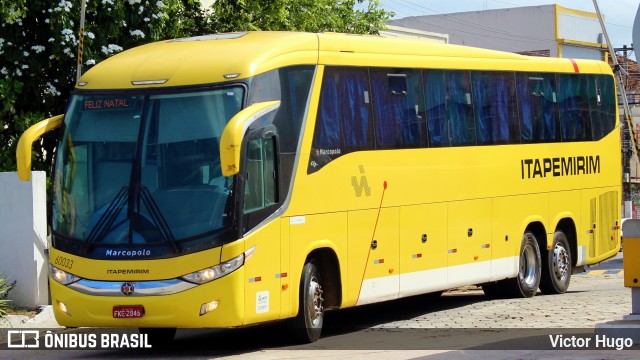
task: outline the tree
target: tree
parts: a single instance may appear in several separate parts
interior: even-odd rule
[[[357,9],[365,4],[365,0],[347,0],[341,1],[329,0],[216,0],[212,6],[211,29],[215,32],[250,31],[263,30],[283,30],[317,32],[326,31],[365,34],[377,34],[385,27],[385,23],[394,14],[381,8],[378,0],[366,0],[367,7],[363,9]]]
[[[18,138],[27,128],[43,118],[63,113],[76,80],[81,0],[29,0],[26,7],[27,0],[0,0],[0,15],[2,22],[0,29],[0,137],[0,171],[15,171],[15,148]],[[158,40],[192,35],[194,30],[204,30],[204,15],[196,16],[201,6],[199,0],[87,0],[82,59],[84,71],[106,58],[128,48]],[[45,138],[35,153],[34,166],[38,169],[48,170],[54,147],[54,142]]]

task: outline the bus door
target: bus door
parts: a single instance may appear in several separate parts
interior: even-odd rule
[[[245,324],[276,319],[280,317],[281,295],[281,223],[274,214],[281,205],[278,135],[273,120],[279,107],[279,101],[253,104],[241,111],[232,118],[225,127],[220,142],[221,169],[224,176],[233,176],[237,179],[235,185],[239,232],[245,246],[244,284]]]

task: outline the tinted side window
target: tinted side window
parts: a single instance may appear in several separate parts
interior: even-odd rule
[[[325,69],[315,130],[310,163],[308,170],[309,174],[316,171],[335,158],[353,151],[373,149],[373,129],[370,118],[370,96],[368,71],[363,68],[329,68]]]
[[[616,118],[616,101],[612,76],[600,75],[594,75],[589,80],[590,85],[589,94],[589,102],[591,114],[591,125],[593,140],[597,140],[601,139],[614,129]]]
[[[559,82],[559,95],[560,117],[562,136],[562,141],[572,141],[591,140],[589,101],[588,82],[588,77],[583,75],[573,74],[558,74]]]
[[[419,113],[424,98],[420,84],[420,72],[414,70],[394,71],[390,69],[376,69],[371,71],[372,96],[376,138],[376,147],[380,149],[399,148],[408,148],[424,146],[426,142],[424,117]]]
[[[447,120],[449,124],[451,141],[453,146],[476,145],[476,136],[475,125],[472,102],[470,76],[468,71],[449,71],[445,77],[447,93],[446,110]]]
[[[519,104],[521,123],[521,134],[522,142],[527,143],[560,141],[560,137],[559,116],[557,98],[556,79],[554,74],[533,74],[521,73],[517,75],[517,95]]]
[[[446,120],[446,99],[445,76],[445,72],[440,70],[430,70],[425,72],[424,81],[425,85],[427,122],[429,146],[434,147],[450,146],[449,131]]]
[[[516,143],[520,142],[520,134],[517,105],[515,94],[515,78],[513,73],[472,72],[472,77],[474,104],[477,133],[477,140],[478,144],[495,144]]]

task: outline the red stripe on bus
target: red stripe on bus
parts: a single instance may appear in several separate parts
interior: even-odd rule
[[[579,68],[575,60],[571,58],[567,59],[572,63],[574,70],[575,73],[580,73]]]

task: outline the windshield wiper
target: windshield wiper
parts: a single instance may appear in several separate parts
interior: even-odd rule
[[[153,199],[147,187],[145,186],[141,186],[140,194],[142,201],[148,209],[152,218],[156,225],[159,231],[162,235],[165,240],[171,247],[175,254],[181,251],[170,228],[170,227],[156,203]]]
[[[129,186],[124,186],[116,195],[110,203],[104,213],[100,217],[92,229],[87,237],[87,243],[85,246],[84,253],[88,252],[95,241],[104,235],[105,231],[111,228],[115,220],[125,204],[127,200],[129,191],[128,192]]]

